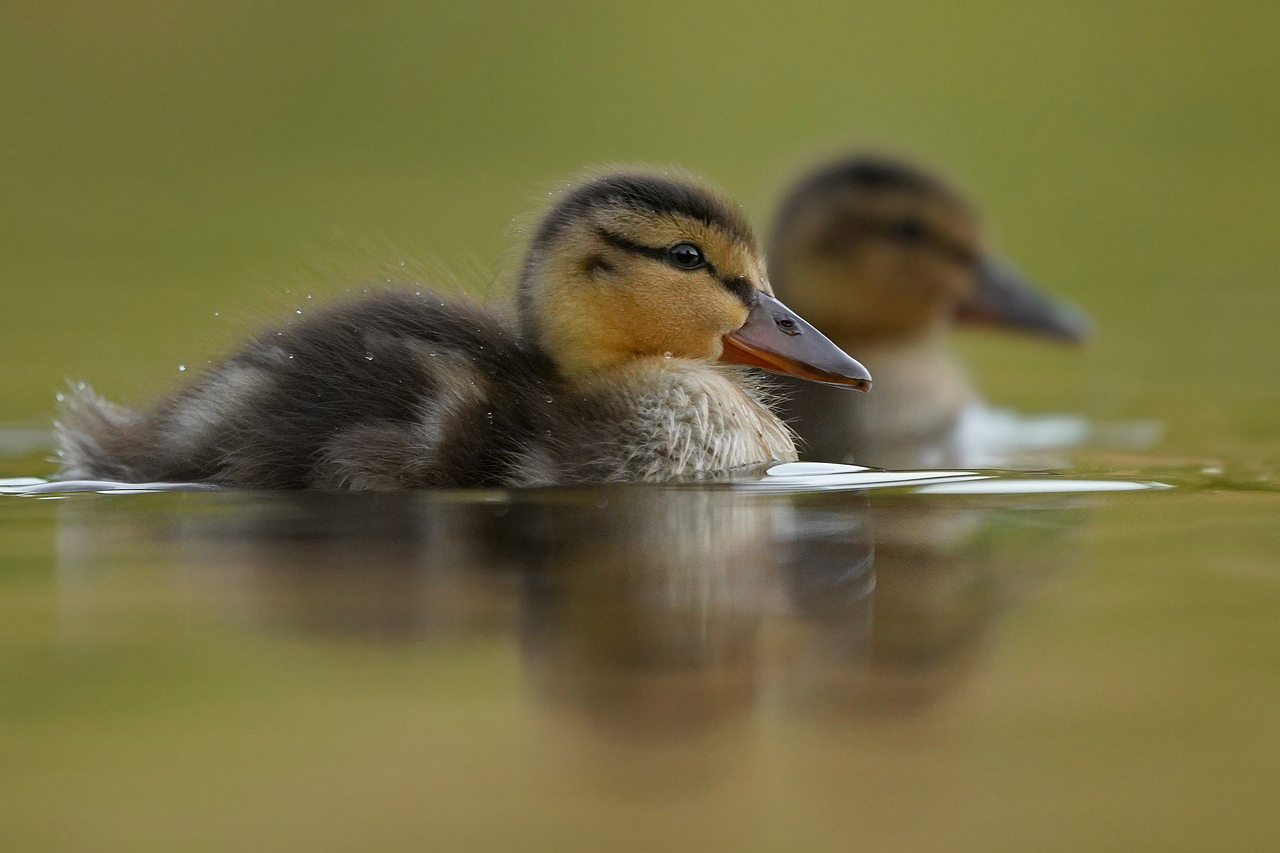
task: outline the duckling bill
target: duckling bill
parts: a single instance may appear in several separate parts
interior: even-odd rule
[[[526,253],[517,285],[517,321],[508,323],[503,312],[425,291],[388,291],[329,306],[254,338],[191,385],[142,412],[113,405],[83,387],[65,399],[56,427],[63,478],[198,482],[248,487],[372,489],[507,486],[709,478],[797,456],[791,433],[768,407],[768,391],[734,363],[863,390],[871,387],[868,371],[774,297],[751,229],[737,209],[708,188],[655,173],[619,173],[588,180],[568,189],[541,219]]]

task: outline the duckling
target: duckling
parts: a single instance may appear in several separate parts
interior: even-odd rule
[[[786,196],[775,217],[769,243],[769,273],[779,295],[843,346],[854,346],[877,378],[877,392],[856,400],[790,382],[783,416],[802,438],[807,458],[894,468],[972,465],[991,460],[995,451],[971,428],[982,405],[972,379],[947,344],[946,333],[955,324],[975,324],[1015,329],[1078,344],[1090,333],[1089,319],[1077,308],[1043,294],[994,254],[975,210],[960,193],[938,178],[908,164],[880,156],[860,155],[825,164],[799,181]]]
[[[518,275],[514,323],[503,311],[425,291],[391,290],[337,303],[257,336],[194,383],[142,413],[108,403],[83,386],[67,397],[55,426],[62,477],[210,483],[244,487],[374,489],[545,485],[718,477],[749,466],[797,458],[791,433],[768,406],[768,392],[735,362],[863,390],[871,385],[867,371],[774,297],[751,229],[739,210],[710,188],[662,174],[628,172],[599,176],[573,185],[551,206],[535,229]]]

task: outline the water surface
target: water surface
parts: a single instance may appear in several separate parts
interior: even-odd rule
[[[1271,800],[1280,780],[1280,605],[1275,494],[1202,488],[1096,492],[1097,481],[982,472],[852,487],[813,490],[810,471],[795,490],[769,485],[384,494],[50,491],[0,495],[0,755],[0,837],[17,850],[683,849],[1264,850],[1280,831]]]

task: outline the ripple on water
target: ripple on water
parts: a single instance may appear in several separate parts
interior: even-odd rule
[[[1066,493],[1132,491],[1171,488],[1168,484],[1151,481],[1129,481],[1075,478],[1070,479],[1051,475],[1034,475],[956,470],[882,471],[858,466],[826,463],[786,463],[769,468],[761,480],[742,484],[747,488],[792,493],[811,491],[854,490],[909,487],[914,494],[992,495],[1059,494]]]
[[[913,493],[936,495],[1014,495],[1136,491],[1174,488],[1161,482],[1077,478],[953,470],[881,471],[853,465],[799,462],[779,464],[768,469],[763,477],[733,481],[733,487],[748,491],[799,495],[806,492],[854,491],[890,488],[909,488]],[[125,483],[101,480],[47,480],[31,477],[0,478],[0,494],[39,495],[91,492],[117,495],[168,492],[216,490],[220,487],[202,483]]]
[[[0,494],[29,495],[34,496],[91,492],[103,494],[147,494],[161,492],[199,491],[216,490],[220,487],[202,483],[126,483],[102,480],[48,480],[30,477],[0,478]]]

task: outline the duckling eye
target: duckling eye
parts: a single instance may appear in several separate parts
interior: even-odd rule
[[[894,223],[891,229],[892,236],[902,242],[912,244],[921,242],[927,238],[929,232],[925,223],[916,218],[907,218]]]
[[[679,268],[687,270],[697,269],[706,265],[707,261],[699,247],[692,243],[683,242],[674,245],[668,249],[668,256],[673,264]]]

